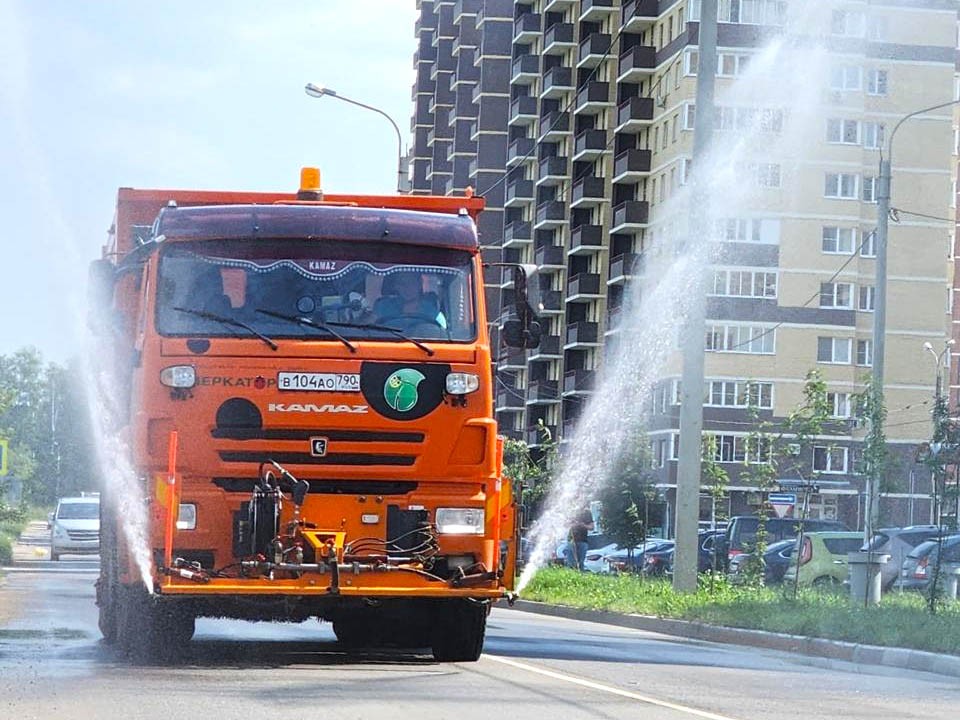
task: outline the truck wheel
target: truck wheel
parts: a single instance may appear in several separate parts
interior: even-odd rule
[[[117,620],[117,638],[119,647],[134,661],[147,663],[168,662],[176,658],[193,636],[195,628],[195,616],[185,608],[170,606],[147,593],[144,588],[122,588]]]
[[[451,601],[439,613],[433,628],[432,647],[434,658],[439,662],[472,662],[478,660],[484,643],[488,605],[467,600]]]
[[[60,554],[51,550],[50,560],[56,562],[60,560]]]
[[[376,635],[376,624],[359,617],[342,617],[333,621],[333,630],[339,643],[348,649],[354,649],[377,646],[379,639]]]

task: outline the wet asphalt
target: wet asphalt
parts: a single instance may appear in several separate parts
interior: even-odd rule
[[[960,684],[956,679],[672,638],[651,633],[498,609],[491,615],[484,655],[478,663],[440,665],[426,652],[346,652],[338,646],[329,625],[310,621],[300,625],[201,620],[188,652],[177,663],[165,667],[131,665],[101,642],[94,603],[95,559],[68,558],[58,563],[38,559],[7,572],[0,590],[0,617],[14,616],[0,624],[0,719],[65,718],[113,719],[244,718],[455,718],[461,720],[500,718],[639,718],[661,720],[702,717],[717,720],[856,718],[955,718],[960,710]]]

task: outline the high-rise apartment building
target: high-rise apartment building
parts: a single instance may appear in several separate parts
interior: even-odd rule
[[[589,397],[606,345],[614,336],[628,286],[643,280],[648,257],[663,231],[670,197],[684,185],[691,168],[698,58],[697,48],[698,0],[529,0],[513,2],[420,2],[414,187],[442,193],[493,187],[489,224],[480,227],[483,244],[501,246],[503,260],[538,264],[544,291],[544,338],[538,350],[502,355],[496,407],[502,430],[537,446],[540,422],[560,439],[569,434]],[[770,422],[784,417],[801,402],[806,373],[817,368],[827,381],[833,417],[827,433],[804,450],[788,480],[818,479],[810,514],[862,525],[865,481],[860,460],[865,432],[853,402],[872,366],[877,172],[881,147],[901,116],[954,97],[957,9],[951,0],[819,0],[804,31],[828,49],[830,64],[802,162],[755,164],[742,180],[757,186],[755,207],[720,221],[721,256],[708,291],[704,430],[715,437],[716,460],[730,472],[730,502],[723,514],[750,513],[758,495],[743,478],[751,404]],[[948,107],[907,121],[897,132],[893,158],[886,357],[887,434],[892,455],[880,511],[891,522],[929,522],[930,475],[913,461],[917,443],[929,438],[934,369],[923,343],[942,344],[950,325],[944,307],[953,225],[942,219],[952,217],[953,113]],[[783,32],[790,3],[784,0],[720,0],[718,92],[735,83],[770,36]],[[650,437],[657,484],[669,504],[676,488],[679,409],[679,364],[669,369],[651,401]],[[726,142],[738,128],[738,108],[718,108],[715,143]],[[458,145],[461,86],[471,83],[462,118],[472,123],[464,145]],[[787,108],[769,108],[769,133],[779,133]],[[794,83],[803,66],[784,71],[783,83]],[[708,521],[715,510],[705,501],[701,516]],[[483,54],[488,36],[498,52]]]

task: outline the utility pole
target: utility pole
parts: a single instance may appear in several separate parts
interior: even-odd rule
[[[702,445],[706,299],[705,294],[706,278],[701,276],[696,284],[682,341],[683,366],[681,387],[680,440],[676,500],[675,540],[673,587],[677,592],[693,592],[697,590],[699,505]],[[709,203],[705,166],[714,131],[714,91],[717,66],[717,40],[718,0],[702,0],[698,33],[699,58],[698,62],[692,184],[693,188],[687,251],[692,253],[694,245],[711,235]]]

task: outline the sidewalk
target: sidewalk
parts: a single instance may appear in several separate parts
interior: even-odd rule
[[[723,644],[734,644],[825,658],[830,660],[891,667],[932,673],[960,678],[960,657],[903,648],[876,646],[809,637],[709,625],[703,623],[605,611],[595,611],[529,601],[516,600],[513,610],[600,623]]]
[[[45,521],[31,521],[21,534],[20,538],[13,544],[12,551],[13,564],[43,560],[50,560],[50,531]]]

